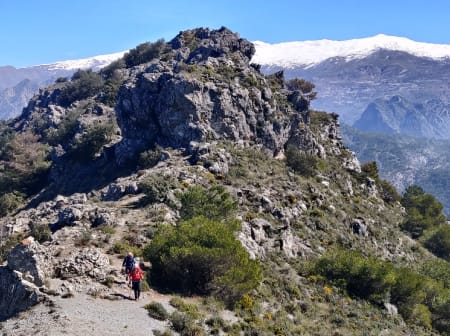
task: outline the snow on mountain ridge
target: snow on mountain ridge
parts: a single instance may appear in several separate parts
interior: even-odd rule
[[[340,41],[330,40],[326,39],[320,40],[288,42],[271,44],[259,41],[255,41],[256,52],[251,62],[266,65],[275,65],[288,68],[296,66],[312,66],[332,57],[343,57],[348,61],[354,59],[361,59],[380,49],[386,49],[398,51],[403,51],[416,56],[437,59],[450,58],[450,45],[418,42],[402,37],[397,37],[380,34],[372,37]]]
[[[43,64],[39,66],[43,66],[48,67],[49,70],[69,70],[86,69],[91,68],[94,70],[98,70],[108,65],[112,62],[122,57],[126,51],[122,51],[116,53],[96,56],[88,58],[74,60],[70,60],[62,61],[51,64]]]

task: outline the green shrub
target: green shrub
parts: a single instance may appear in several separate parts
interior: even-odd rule
[[[408,319],[413,324],[421,326],[427,329],[432,329],[432,324],[431,313],[429,309],[425,305],[421,304],[416,304],[418,305],[414,305]]]
[[[450,225],[444,224],[433,232],[430,237],[425,240],[424,246],[434,254],[439,257],[450,261]]]
[[[91,243],[92,239],[92,234],[90,231],[87,230],[83,231],[79,237],[78,236],[75,242],[75,245],[80,246],[87,246]]]
[[[381,179],[377,180],[377,184],[379,188],[380,195],[383,200],[384,201],[388,203],[397,202],[401,200],[401,196],[398,193],[396,189],[389,181]]]
[[[215,184],[207,189],[197,186],[190,187],[185,193],[181,194],[180,199],[182,205],[180,213],[181,220],[187,220],[199,216],[203,216],[212,220],[216,220],[220,221],[231,217],[237,208],[237,203],[222,185]]]
[[[23,195],[19,193],[15,192],[11,193],[7,193],[0,196],[0,217],[6,216],[8,214],[12,212],[23,205],[25,200]]]
[[[52,238],[52,233],[48,224],[40,224],[32,223],[30,226],[30,235],[34,237],[39,243],[42,243],[46,241],[50,241]]]
[[[141,256],[142,254],[142,249],[136,246],[131,245],[128,241],[124,240],[120,240],[122,241],[115,241],[109,252],[111,253],[120,254],[125,256],[128,252],[132,252],[134,256]]]
[[[379,173],[377,165],[378,164],[374,161],[370,161],[372,162],[368,162],[361,165],[361,171],[369,177],[375,180],[377,180],[379,177]]]
[[[203,316],[199,311],[197,306],[196,305],[187,303],[180,298],[178,297],[173,297],[169,302],[170,305],[180,311],[187,314],[194,319],[198,319],[202,317]]]
[[[383,299],[395,280],[395,276],[392,265],[374,257],[366,258],[357,252],[351,251],[343,251],[339,250],[319,258],[315,265],[314,269],[315,273],[325,277],[330,280],[338,286],[344,288],[352,295],[366,299],[377,300]]]
[[[168,329],[167,329],[163,331],[158,330],[154,329],[155,330],[152,330],[154,336],[173,336],[173,333]]]
[[[149,62],[154,59],[159,57],[165,51],[167,51],[168,46],[162,38],[153,43],[149,42],[143,43],[139,45],[132,49],[124,55],[124,61],[127,68],[135,66],[141,64]]]
[[[318,159],[313,155],[302,152],[293,146],[288,146],[286,149],[286,161],[287,165],[297,173],[306,177],[311,177],[315,175],[317,171]]]
[[[170,226],[164,226],[159,229],[150,245],[144,249],[144,258],[152,262],[152,279],[158,284],[173,290],[188,294],[212,294],[229,303],[233,302],[252,289],[256,287],[261,279],[261,269],[258,262],[250,259],[248,254],[241,244],[234,236],[232,230],[222,223],[201,217],[197,217],[180,223],[176,227]]]
[[[100,73],[103,77],[108,79],[117,80],[121,77],[119,73],[119,70],[123,69],[127,66],[126,65],[124,60],[123,57],[119,59],[115,61],[114,61],[105,67],[101,69]]]
[[[103,146],[108,143],[113,132],[114,127],[112,123],[109,123],[105,125],[97,125],[93,127],[86,130],[76,142],[73,147],[69,150],[67,154],[71,159],[82,162],[93,160]]]
[[[402,223],[401,228],[411,234],[413,238],[417,238],[423,235],[426,230],[438,227],[446,223],[446,219],[442,211],[443,207],[441,203],[437,201],[433,195],[427,194],[419,187],[415,186],[411,186],[406,189],[401,202],[405,208],[407,213],[406,220]]]
[[[72,76],[72,80],[63,87],[57,99],[58,104],[62,106],[66,107],[70,106],[73,102],[91,97],[99,93],[103,87],[103,80],[101,76],[97,73],[90,70],[79,70]]]
[[[421,274],[429,277],[441,283],[446,288],[450,288],[450,263],[444,260],[438,259],[430,260],[424,262],[421,266],[420,270]]]
[[[180,336],[204,336],[205,333],[202,327],[195,323],[195,320],[187,314],[181,313],[175,311],[171,314],[169,319],[170,323],[172,329],[180,334]]]
[[[109,79],[107,80],[106,80],[103,86],[99,96],[99,100],[104,104],[108,106],[113,107],[115,106],[119,89],[122,83],[122,80],[115,80]]]
[[[168,319],[169,318],[169,314],[162,304],[161,303],[153,301],[143,307],[147,310],[150,317],[163,321]]]
[[[6,238],[1,238],[0,236],[0,264],[2,264],[7,258],[11,249],[17,245],[24,238],[22,234],[14,234]]]
[[[286,81],[286,85],[290,91],[291,90],[295,91],[297,90],[304,94],[305,96],[308,100],[312,100],[316,98],[317,94],[318,93],[314,91],[315,87],[315,84],[306,80],[298,78],[296,78]]]
[[[81,110],[77,109],[73,110],[70,110],[64,118],[59,124],[56,128],[51,128],[46,131],[44,138],[50,145],[55,146],[59,144],[66,145],[73,137],[76,133],[79,126],[78,119],[82,112]]]
[[[154,149],[148,150],[141,153],[140,153],[138,161],[138,166],[142,169],[146,169],[154,167],[160,160],[161,156],[161,150],[160,148],[156,148]]]
[[[4,161],[0,161],[2,168],[0,171],[0,194],[17,191],[27,195],[33,194],[40,190],[46,182],[46,178],[50,167],[50,162],[48,156],[50,150],[49,146],[41,143],[39,136],[30,131],[26,131],[21,133],[16,133],[5,146],[2,156]]]
[[[167,197],[169,192],[176,187],[176,182],[170,177],[165,175],[159,174],[155,174],[148,177],[143,181],[139,183],[138,187],[145,195],[144,199],[141,202],[143,205],[160,202],[164,203],[168,200]]]

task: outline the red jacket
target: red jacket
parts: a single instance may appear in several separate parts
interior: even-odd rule
[[[143,273],[140,267],[138,265],[131,270],[129,275],[131,280],[131,281],[135,282],[139,281],[143,279]]]

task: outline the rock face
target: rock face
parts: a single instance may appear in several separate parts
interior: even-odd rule
[[[170,61],[154,60],[140,71],[132,74],[120,91],[117,106],[117,116],[124,140],[117,147],[117,157],[121,158],[125,155],[130,155],[130,149],[140,150],[144,147],[154,143],[175,148],[189,148],[191,141],[200,142],[217,139],[258,141],[273,152],[277,152],[282,149],[289,135],[291,123],[290,118],[297,112],[292,105],[279,103],[288,99],[276,101],[266,79],[254,68],[248,65],[255,50],[252,44],[226,29],[211,31],[207,29],[199,29],[181,33],[170,42],[175,56]],[[194,43],[198,47],[190,51]]]
[[[73,277],[86,275],[93,278],[98,281],[104,281],[110,270],[110,263],[108,257],[96,249],[87,248],[82,250],[73,251],[69,257],[61,261],[56,267],[56,273],[58,277],[65,279]]]
[[[34,285],[22,279],[20,273],[12,270],[6,267],[0,267],[0,322],[40,302],[43,298],[42,296]]]
[[[13,248],[8,257],[8,267],[9,269],[18,271],[22,273],[24,278],[38,286],[42,286],[46,278],[53,276],[52,259],[51,253],[45,247],[34,241],[33,237],[29,237],[20,244]]]

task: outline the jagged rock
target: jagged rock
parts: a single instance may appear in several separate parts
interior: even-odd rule
[[[367,177],[366,184],[367,189],[370,197],[374,197],[378,195],[377,187],[376,185],[376,181],[373,179],[369,177]]]
[[[250,223],[251,233],[251,237],[257,244],[261,245],[268,240],[267,233],[271,230],[272,226],[267,220],[259,218],[254,218]]]
[[[22,279],[20,272],[14,271],[7,267],[0,267],[0,321],[3,321],[20,312],[25,310],[42,301],[44,297],[35,285]]]
[[[394,316],[398,315],[398,310],[396,306],[392,304],[386,302],[385,301],[384,306],[388,314]]]
[[[112,225],[116,222],[116,218],[114,214],[109,210],[101,210],[97,209],[89,215],[89,218],[91,222],[93,227],[95,227],[101,225]]]
[[[75,222],[80,220],[82,217],[82,213],[79,209],[72,207],[66,207],[58,212],[58,225],[62,226],[67,225],[74,225]]]
[[[86,275],[98,281],[104,281],[111,270],[109,259],[105,254],[101,253],[98,249],[92,248],[85,248],[85,249],[73,251],[70,256],[60,261],[55,270],[57,276],[63,279]]]
[[[8,261],[7,266],[9,269],[18,271],[22,273],[24,278],[26,278],[31,282],[38,286],[43,286],[46,278],[53,276],[53,257],[49,248],[41,245],[30,236],[21,243],[11,250],[7,260]]]
[[[354,234],[357,234],[366,237],[368,236],[368,229],[364,219],[358,218],[352,220],[351,227],[353,231]]]
[[[101,197],[102,201],[116,201],[128,194],[136,194],[138,191],[138,186],[135,180],[130,182],[125,183],[121,183],[119,182],[110,184],[106,192],[102,192]]]

